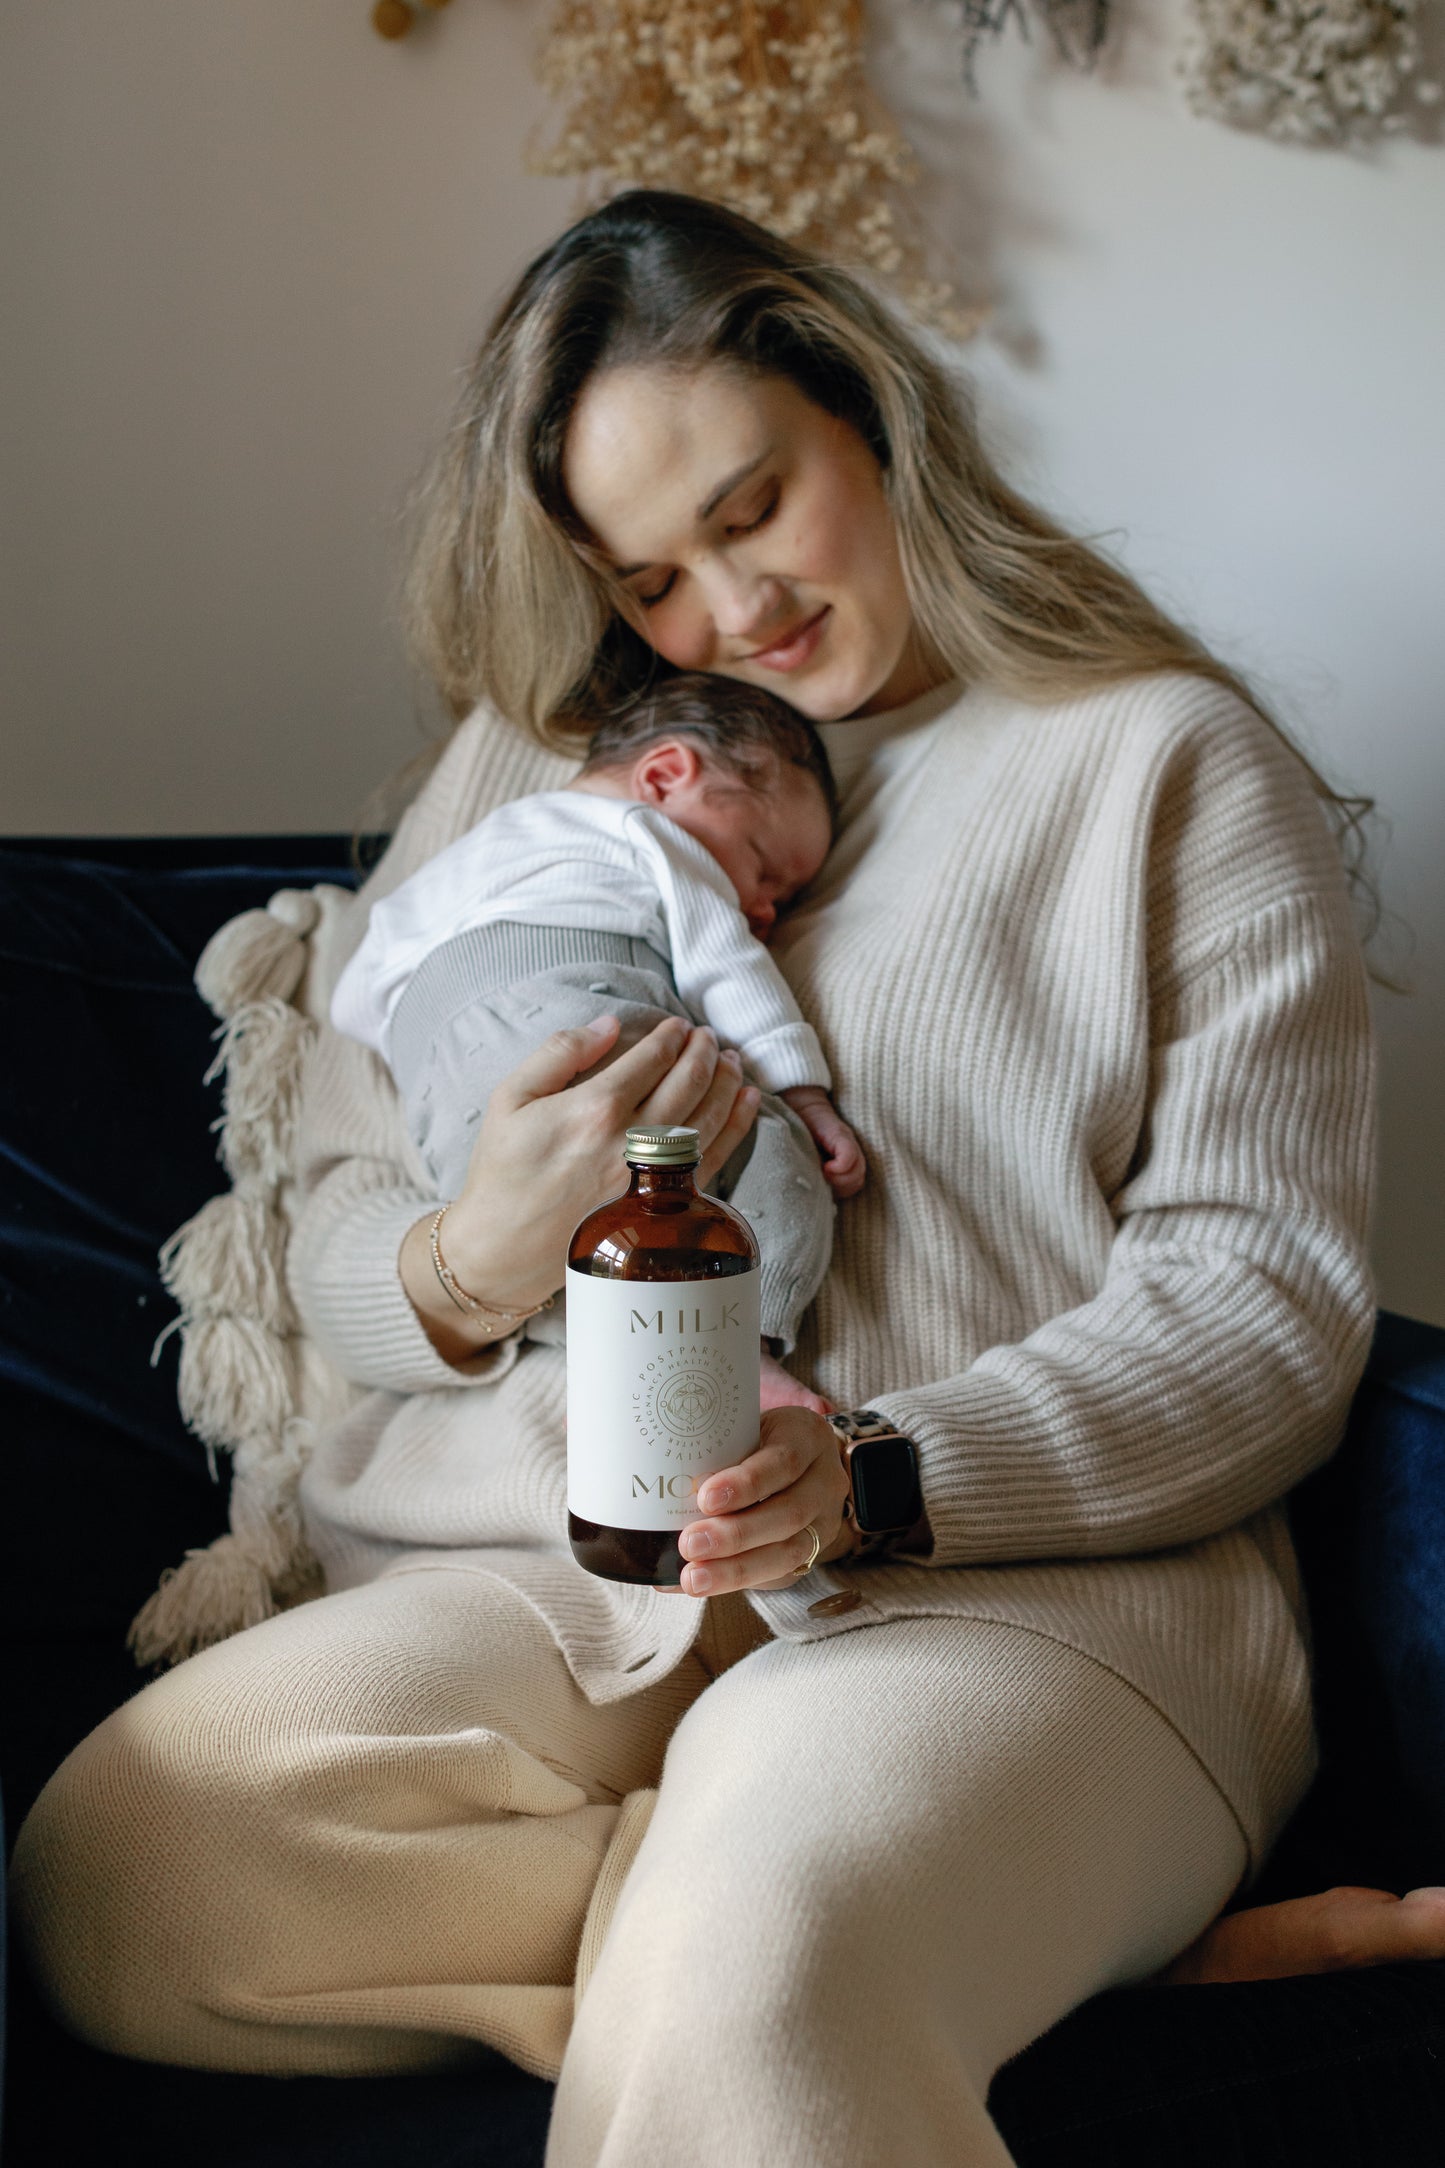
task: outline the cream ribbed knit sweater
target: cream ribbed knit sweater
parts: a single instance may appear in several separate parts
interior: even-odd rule
[[[1372,1058],[1362,965],[1334,843],[1296,762],[1234,697],[1204,681],[1165,675],[1045,709],[951,688],[900,712],[823,729],[843,790],[843,829],[821,878],[781,928],[773,950],[832,1065],[838,1101],[870,1157],[867,1187],[839,1211],[833,1262],[793,1366],[839,1405],[881,1407],[918,1442],[934,1551],[926,1562],[818,1570],[792,1589],[752,1599],[779,1636],[821,1637],[892,1616],[986,1615],[1057,1637],[1108,1665],[1160,1708],[1227,1794],[1257,1861],[1313,1766],[1307,1666],[1282,1494],[1332,1451],[1367,1348],[1373,1304],[1364,1246],[1371,1174]],[[542,1341],[508,1341],[461,1373],[440,1362],[406,1302],[395,1267],[401,1237],[430,1201],[377,1057],[323,1029],[303,1078],[292,1290],[307,1332],[363,1394],[320,1434],[301,1488],[308,1532],[334,1588],[366,1580],[402,1553],[464,1553],[525,1591],[594,1703],[621,1698],[675,1666],[697,1630],[698,1604],[590,1579],[565,1544],[564,1355]],[[461,726],[365,895],[379,895],[504,798],[557,785],[569,769],[484,716]],[[866,1602],[838,1619],[811,1617],[808,1606],[850,1578]],[[359,907],[335,948],[361,938]]]

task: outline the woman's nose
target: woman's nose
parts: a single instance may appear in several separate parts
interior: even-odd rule
[[[705,589],[716,630],[723,636],[746,644],[759,642],[779,617],[783,594],[781,584],[770,575],[750,575],[741,566],[719,562],[710,567]]]

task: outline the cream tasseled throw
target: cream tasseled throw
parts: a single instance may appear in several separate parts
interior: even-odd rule
[[[811,1639],[893,1617],[995,1617],[1070,1644],[1125,1679],[1165,1714],[1230,1799],[1256,1859],[1307,1780],[1313,1759],[1307,1668],[1282,1494],[1333,1449],[1368,1345],[1373,1299],[1364,1251],[1372,1156],[1372,1054],[1363,972],[1336,850],[1298,763],[1232,694],[1194,677],[1165,674],[1047,708],[955,688],[906,710],[822,730],[843,789],[841,834],[822,876],[780,929],[773,952],[822,1044],[871,1164],[866,1189],[840,1210],[833,1265],[806,1322],[793,1367],[841,1406],[879,1406],[918,1442],[934,1550],[926,1561],[816,1570],[802,1584],[751,1599],[777,1636]],[[562,1350],[531,1329],[462,1374],[442,1366],[419,1331],[394,1270],[399,1235],[429,1200],[381,1064],[322,1024],[327,992],[374,899],[502,799],[563,780],[568,767],[482,713],[460,727],[361,897],[285,894],[219,932],[197,977],[223,1021],[224,1157],[235,1182],[167,1246],[166,1276],[183,1309],[182,1401],[198,1434],[235,1455],[232,1532],[170,1576],[135,1624],[140,1660],[174,1659],[322,1585],[301,1533],[303,1513],[329,1588],[351,1586],[410,1556],[451,1556],[511,1582],[543,1618],[589,1699],[614,1701],[667,1674],[696,1634],[698,1605],[594,1581],[570,1561],[563,1513]],[[852,1612],[819,1619],[809,1605],[848,1584],[864,1598]]]
[[[306,1051],[326,1008],[310,998],[322,924],[352,906],[349,892],[329,885],[312,891],[280,890],[263,910],[249,910],[221,927],[204,950],[195,973],[198,990],[220,1020],[219,1051],[205,1081],[224,1078],[219,1154],[233,1185],[178,1230],[161,1249],[160,1273],[181,1314],[156,1345],[180,1330],[179,1398],[184,1419],[205,1445],[214,1472],[217,1449],[234,1456],[229,1532],[167,1574],[132,1626],[131,1645],[139,1663],[173,1662],[319,1589],[319,1577],[302,1535],[296,1491],[309,1425],[298,1416],[299,1374],[308,1358],[285,1278],[288,1179]]]

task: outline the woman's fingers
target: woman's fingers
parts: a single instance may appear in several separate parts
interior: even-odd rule
[[[702,1149],[701,1181],[706,1186],[746,1136],[755,1118],[759,1095],[754,1088],[744,1086],[741,1059],[734,1049],[719,1051],[716,1035],[708,1026],[690,1026],[683,1018],[666,1018],[596,1078],[580,1086],[577,1096],[606,1103],[618,1130],[636,1123],[682,1124],[698,1128]]]
[[[681,1017],[666,1017],[608,1065],[603,1073],[579,1086],[577,1096],[605,1105],[619,1131],[635,1123],[693,1123],[714,1087],[720,1060],[716,1035],[707,1027],[693,1026]],[[709,1125],[714,1131],[722,1126],[739,1078],[733,1075],[726,1106],[720,1096],[716,1109],[709,1109]]]
[[[792,1406],[767,1411],[761,1419],[759,1445],[741,1463],[708,1476],[698,1491],[697,1502],[703,1513],[734,1513],[753,1506],[793,1484],[817,1461],[838,1469],[840,1501],[845,1489],[835,1437],[825,1420],[810,1410]]]
[[[664,1018],[585,1087],[606,1097],[624,1122],[684,1119],[665,1109],[680,1104],[694,1105],[705,1093],[718,1059],[716,1036],[704,1027],[692,1027],[681,1017]],[[492,1097],[513,1110],[535,1099],[559,1092],[615,1044],[621,1027],[617,1017],[605,1014],[586,1027],[568,1027],[554,1033],[498,1083]]]
[[[716,1034],[707,1026],[692,1027],[672,1063],[650,1085],[636,1106],[635,1120],[654,1123],[693,1123],[695,1115],[702,1112],[722,1061]]]
[[[710,1180],[746,1135],[756,1114],[757,1093],[743,1088],[740,1059],[732,1052],[720,1055],[715,1034],[706,1027],[691,1027],[683,1018],[665,1018],[599,1074],[581,1084],[575,1096],[605,1108],[618,1131],[638,1122],[680,1123],[698,1127],[704,1155],[704,1178]],[[553,1034],[493,1089],[493,1104],[502,1118],[538,1100],[559,1094],[617,1044],[620,1020],[608,1014],[587,1027],[568,1028]]]
[[[615,1093],[617,1103],[629,1121],[665,1120],[672,1116],[652,1111],[656,1091],[682,1061],[690,1074],[706,1079],[716,1058],[716,1040],[712,1033],[689,1023],[684,1017],[665,1017],[613,1063],[597,1083]]]
[[[748,1589],[787,1586],[815,1557],[811,1536],[805,1527],[786,1540],[752,1549],[738,1558],[684,1563],[679,1584],[684,1593],[696,1597],[724,1595]]]
[[[680,1018],[666,1018],[597,1074],[586,1074],[618,1046],[620,1019],[608,1013],[588,1025],[556,1031],[494,1087],[448,1227],[448,1256],[464,1285],[486,1290],[501,1307],[523,1309],[554,1290],[561,1280],[569,1236],[586,1213],[624,1186],[623,1141],[625,1129],[637,1121],[693,1122],[699,1128],[707,1181],[746,1133],[756,1105],[741,1099],[741,1072],[733,1058],[720,1059],[715,1035]]]
[[[832,1431],[816,1412],[795,1406],[766,1412],[759,1449],[735,1467],[712,1475],[699,1490],[698,1502],[706,1517],[688,1525],[678,1542],[685,1561],[680,1585],[691,1595],[718,1594],[742,1588],[786,1584],[814,1553],[809,1527],[818,1533],[820,1550],[827,1550],[838,1537],[847,1483]]]
[[[805,1486],[793,1486],[783,1495],[737,1513],[691,1523],[680,1533],[679,1548],[684,1559],[708,1564],[757,1552],[771,1545],[783,1544],[803,1530],[815,1516],[827,1512],[827,1499],[813,1496]]]
[[[703,1103],[688,1119],[698,1129],[703,1145],[697,1180],[699,1188],[707,1190],[755,1124],[761,1094],[755,1087],[743,1084],[741,1062],[729,1062],[727,1056],[720,1057],[716,1076]]]
[[[586,1026],[562,1028],[555,1032],[496,1084],[491,1100],[505,1111],[514,1111],[536,1099],[559,1093],[578,1075],[595,1064],[617,1038],[621,1023],[616,1016],[603,1014]]]

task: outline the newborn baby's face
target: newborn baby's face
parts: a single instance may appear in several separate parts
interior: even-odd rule
[[[782,908],[818,874],[831,844],[829,820],[821,790],[804,771],[791,767],[765,789],[751,789],[705,770],[694,783],[670,792],[664,811],[712,853],[737,889],[742,910],[755,937],[767,942]]]

